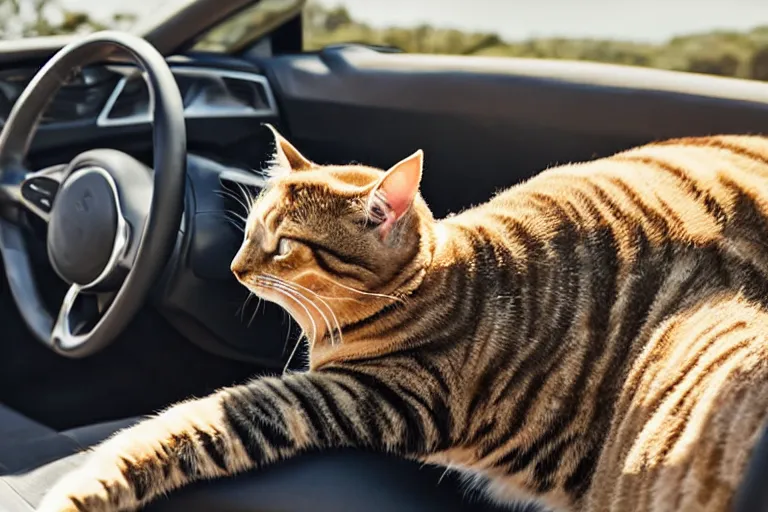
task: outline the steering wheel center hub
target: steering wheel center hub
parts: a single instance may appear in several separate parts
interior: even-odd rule
[[[47,243],[48,255],[53,267],[62,278],[69,282],[84,286],[95,284],[105,272],[112,258],[118,231],[119,208],[116,188],[110,175],[104,169],[97,167],[88,167],[73,172],[60,188],[53,206],[48,230]]]

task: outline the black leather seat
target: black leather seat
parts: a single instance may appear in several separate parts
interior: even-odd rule
[[[423,466],[397,458],[357,452],[336,452],[310,455],[287,461],[261,471],[244,474],[238,477],[195,485],[161,499],[148,508],[147,512],[310,512],[348,512],[364,510],[368,512],[425,512],[429,511],[484,512],[508,510],[488,504],[450,474],[443,477],[443,469]],[[134,418],[57,432],[0,405],[0,512],[31,512],[50,487],[60,476],[81,464],[87,456],[82,450],[101,441],[117,430],[135,423],[139,418]]]
[[[365,510],[369,512],[423,512],[428,511],[485,512],[509,510],[489,504],[450,474],[444,478],[442,469],[425,467],[396,458],[357,452],[339,452],[309,455],[281,463],[262,471],[245,474],[234,478],[197,484],[159,500],[148,508],[147,512],[272,512],[278,510],[288,512],[340,512]],[[83,450],[103,440],[116,431],[134,424],[140,418],[133,418],[57,432],[0,404],[0,512],[31,512],[50,487],[60,476],[81,464],[87,455]],[[768,492],[762,483],[768,464],[768,428],[756,449],[749,469],[734,506],[734,512],[749,512],[768,508]]]

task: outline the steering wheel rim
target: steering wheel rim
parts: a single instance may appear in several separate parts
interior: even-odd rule
[[[23,163],[41,117],[51,99],[73,71],[92,63],[106,60],[117,52],[126,56],[143,71],[147,80],[153,115],[153,189],[148,213],[143,226],[118,225],[113,247],[113,256],[118,257],[125,252],[131,232],[140,234],[132,265],[113,300],[90,331],[84,334],[73,334],[69,324],[69,310],[80,293],[98,283],[72,284],[66,295],[56,321],[44,309],[31,277],[29,260],[18,225],[5,221],[0,224],[0,244],[12,293],[27,324],[38,338],[51,349],[65,356],[76,358],[88,356],[106,347],[123,330],[138,311],[170,256],[175,244],[183,213],[186,176],[186,133],[182,99],[175,79],[163,56],[144,39],[125,33],[104,31],[92,34],[63,48],[46,63],[29,83],[14,105],[0,135],[0,192],[5,192],[3,200],[12,200],[8,190],[18,189],[29,175]],[[119,218],[125,220],[120,209],[120,192],[111,180]],[[111,259],[97,282],[107,275],[115,262]],[[69,169],[65,177],[70,176],[81,169]]]

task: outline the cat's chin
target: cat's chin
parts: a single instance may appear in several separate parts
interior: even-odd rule
[[[249,290],[258,297],[262,299],[273,303],[279,306],[287,312],[300,327],[311,342],[322,339],[326,333],[326,328],[325,321],[322,316],[317,313],[316,309],[313,305],[287,295],[270,287],[258,286],[248,286]]]

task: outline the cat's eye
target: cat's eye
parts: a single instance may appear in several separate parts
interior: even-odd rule
[[[287,256],[291,252],[293,245],[291,241],[282,237],[279,241],[276,253],[275,254],[275,258],[283,258]]]

